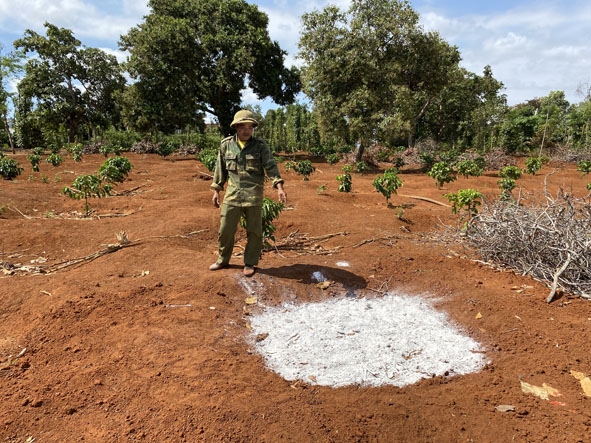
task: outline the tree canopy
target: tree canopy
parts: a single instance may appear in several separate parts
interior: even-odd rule
[[[149,0],[151,11],[142,23],[120,38],[120,47],[130,53],[126,68],[135,82],[131,91],[141,107],[131,123],[165,131],[195,124],[207,113],[214,115],[218,120],[223,131],[227,132],[233,116],[240,106],[243,91],[248,85],[259,98],[271,97],[277,104],[284,105],[291,103],[300,89],[299,73],[297,69],[284,67],[284,52],[277,42],[271,40],[267,31],[268,17],[255,6],[243,0]]]
[[[100,126],[105,127],[114,123],[118,117],[114,98],[115,92],[123,89],[125,81],[116,58],[99,49],[83,47],[70,30],[57,27],[49,23],[45,23],[47,36],[42,36],[31,30],[26,30],[24,36],[14,42],[15,48],[23,50],[25,54],[35,54],[25,63],[25,76],[18,85],[19,96],[17,106],[17,129],[37,124],[38,117],[42,116],[44,127],[36,129],[47,135],[57,136],[65,126],[67,141],[72,142],[80,135],[84,127]]]
[[[460,57],[457,48],[449,45],[435,32],[425,32],[419,24],[419,17],[407,1],[377,0],[353,0],[348,11],[342,11],[334,6],[303,15],[299,55],[305,62],[302,72],[304,91],[313,100],[323,132],[334,131],[346,140],[357,142],[360,146],[358,153],[359,158],[364,146],[379,134],[383,136],[395,131],[405,135],[413,144],[417,122],[423,115],[435,95],[439,93],[446,84],[450,73],[459,63]]]

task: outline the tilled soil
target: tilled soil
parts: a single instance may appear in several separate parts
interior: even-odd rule
[[[241,255],[245,231],[239,230],[235,257],[231,267],[213,273],[207,268],[216,258],[219,211],[212,206],[207,171],[195,158],[128,154],[134,170],[109,198],[91,199],[92,217],[82,217],[84,202],[69,199],[60,192],[80,174],[95,173],[105,157],[87,154],[79,164],[70,159],[57,168],[43,162],[40,173],[31,172],[25,153],[14,156],[26,170],[17,180],[0,182],[0,297],[0,441],[13,442],[514,442],[587,442],[591,435],[591,401],[570,371],[591,374],[591,302],[564,293],[547,305],[548,285],[482,262],[466,246],[443,234],[460,225],[450,208],[425,199],[447,204],[443,194],[465,188],[479,189],[490,200],[498,193],[496,170],[479,178],[459,179],[438,190],[433,179],[408,166],[399,174],[405,184],[388,204],[370,183],[380,171],[353,175],[353,192],[339,194],[335,178],[343,166],[314,162],[317,169],[307,181],[280,166],[290,201],[276,222],[276,248],[264,253],[255,276],[243,277]],[[309,382],[285,380],[265,367],[264,358],[255,352],[248,319],[266,306],[311,302],[352,295],[360,297],[377,297],[390,291],[428,298],[483,346],[490,363],[479,373],[456,377],[430,376],[411,386],[329,388]],[[534,176],[525,176],[517,182],[524,195],[540,196],[545,184],[551,193],[560,188],[584,196],[587,181],[572,164],[550,164]],[[551,387],[548,399],[523,391],[522,384]],[[317,270],[331,281],[329,288],[319,288],[311,276]],[[346,269],[336,264],[342,260],[350,264]],[[270,187],[266,195],[277,198]]]

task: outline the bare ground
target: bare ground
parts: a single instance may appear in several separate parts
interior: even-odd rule
[[[95,173],[105,158],[89,154],[79,164],[70,159],[56,169],[44,162],[40,173],[31,173],[24,153],[15,156],[26,170],[17,180],[0,182],[0,260],[4,269],[0,276],[0,441],[13,442],[480,442],[586,442],[591,434],[591,401],[570,371],[591,373],[590,332],[591,302],[565,294],[547,305],[548,286],[527,277],[482,264],[462,244],[441,241],[445,227],[459,225],[449,208],[413,196],[448,203],[442,194],[475,187],[492,199],[498,190],[495,171],[468,180],[461,178],[439,190],[432,179],[410,168],[402,171],[403,187],[390,206],[370,185],[377,172],[353,176],[353,193],[337,193],[339,166],[315,163],[317,170],[307,182],[292,172],[284,172],[289,203],[275,224],[278,249],[264,254],[258,272],[249,280],[241,274],[241,257],[237,255],[230,268],[211,273],[207,268],[216,258],[218,213],[213,207],[205,168],[193,158],[164,159],[155,155],[129,154],[133,169],[127,181],[116,187],[116,196],[91,200],[92,218],[80,218],[83,203],[63,197],[61,189],[81,173]],[[455,377],[429,377],[412,386],[332,388],[285,380],[266,368],[249,335],[249,316],[263,304],[302,303],[340,297],[352,290],[359,296],[376,296],[391,291],[433,298],[444,312],[484,346],[490,362],[480,373]],[[585,196],[586,179],[576,172],[576,165],[550,164],[536,175],[519,179],[524,195],[540,195],[546,173],[550,192],[559,188]],[[546,399],[522,391],[521,381],[538,387],[546,383],[563,395]],[[327,290],[318,288],[310,275],[318,269],[333,282]],[[124,230],[130,243],[119,244],[116,235]],[[244,244],[244,232],[239,230],[238,254]],[[245,303],[254,294],[260,305]],[[497,410],[500,405],[510,405],[508,413]],[[349,269],[335,265],[339,261],[349,262]]]

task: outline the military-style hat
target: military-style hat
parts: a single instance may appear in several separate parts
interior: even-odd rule
[[[233,128],[238,124],[247,123],[251,123],[254,127],[258,126],[258,122],[255,118],[255,114],[248,110],[241,110],[236,113],[232,122],[230,126]]]

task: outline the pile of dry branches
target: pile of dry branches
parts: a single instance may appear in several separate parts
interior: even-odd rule
[[[545,283],[551,288],[547,301],[552,301],[557,290],[576,294],[591,300],[591,204],[586,199],[578,199],[560,191],[555,199],[547,194],[545,204],[535,207],[527,207],[515,201],[509,202],[497,201],[482,210],[471,222],[467,230],[467,235],[486,261],[506,266]]]

